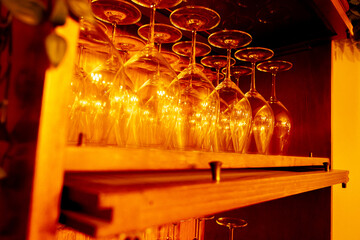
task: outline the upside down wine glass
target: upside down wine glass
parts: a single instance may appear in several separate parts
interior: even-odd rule
[[[81,78],[73,78],[72,85],[75,94],[70,113],[70,119],[71,123],[70,128],[79,135],[82,134],[82,143],[99,145],[108,144],[116,144],[114,139],[113,128],[115,121],[115,117],[113,114],[113,108],[111,97],[111,91],[116,85],[121,84],[125,81],[121,70],[122,64],[118,53],[105,33],[95,24],[95,20],[87,19],[80,19],[80,31],[78,44],[80,45],[80,49],[87,49],[86,64],[89,72]],[[73,134],[70,140],[74,141]],[[82,51],[78,54],[82,55]]]
[[[255,68],[256,62],[263,61],[271,58],[274,54],[272,50],[266,48],[256,47],[248,47],[236,51],[234,55],[238,60],[246,61],[251,62],[252,68],[252,75],[250,89],[245,95],[249,101],[251,105],[252,113],[252,124],[249,141],[247,141],[245,152],[248,153],[254,153],[267,154],[269,145],[273,132],[275,120],[273,112],[271,108],[267,102],[256,89],[255,84]]]
[[[275,60],[271,61],[263,62],[257,65],[257,69],[261,71],[271,73],[272,77],[272,87],[270,100],[268,102],[274,113],[275,119],[275,125],[273,135],[270,142],[269,150],[269,154],[284,155],[287,151],[289,146],[293,125],[292,117],[286,107],[277,99],[275,86],[277,73],[288,70],[292,68],[292,63],[287,61]]]
[[[183,30],[192,31],[192,48],[189,66],[178,75],[178,80],[181,86],[180,105],[180,116],[178,119],[176,127],[176,138],[172,139],[175,148],[194,150],[215,150],[216,145],[213,141],[215,140],[214,135],[217,123],[219,104],[219,96],[212,84],[201,71],[197,68],[195,60],[196,32],[212,29],[218,25],[220,21],[220,17],[218,13],[208,8],[197,6],[186,6],[188,7],[179,8],[173,11],[170,16],[170,20],[173,25]]]
[[[163,148],[168,147],[168,141],[172,136],[174,127],[176,123],[178,111],[178,104],[179,84],[175,81],[177,75],[163,56],[159,53],[154,44],[154,38],[155,14],[156,8],[169,8],[175,6],[181,2],[181,0],[131,0],[144,7],[151,8],[150,23],[150,28],[147,45],[140,51],[128,60],[124,66],[125,72],[133,82],[133,90],[136,96],[133,105],[133,111],[131,129],[132,134],[129,136],[128,145],[148,147]]]
[[[252,41],[252,37],[247,33],[236,30],[223,30],[214,33],[209,36],[208,40],[210,44],[216,47],[227,49],[227,69],[225,78],[216,88],[216,90],[219,94],[220,98],[220,113],[217,131],[218,146],[221,151],[243,152],[250,131],[252,116],[251,107],[249,102],[241,90],[231,80],[230,72],[231,62],[231,50],[248,45]]]
[[[95,0],[90,2],[91,8],[96,18],[101,21],[112,25],[111,40],[111,46],[108,52],[108,58],[105,63],[101,64],[92,71],[88,91],[91,90],[94,99],[96,99],[95,103],[98,109],[94,114],[92,128],[95,138],[101,135],[104,135],[102,142],[106,142],[106,144],[125,146],[128,138],[128,129],[129,118],[132,114],[131,103],[133,96],[132,88],[133,84],[123,71],[123,60],[115,46],[115,37],[118,25],[128,25],[133,24],[139,21],[141,17],[141,11],[131,3],[121,0]],[[120,64],[114,64],[115,60],[121,62]],[[100,129],[107,129],[105,132]]]
[[[233,240],[234,238],[234,229],[237,228],[242,228],[247,226],[248,224],[245,220],[238,218],[225,217],[221,217],[216,220],[217,224],[222,225],[220,226],[225,226],[229,228],[229,240]]]

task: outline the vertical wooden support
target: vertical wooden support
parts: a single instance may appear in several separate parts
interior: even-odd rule
[[[40,239],[45,240],[54,238],[57,223],[59,215],[59,208],[63,179],[63,164],[64,150],[66,143],[66,131],[67,97],[70,90],[70,83],[76,50],[76,43],[78,36],[78,24],[69,18],[68,19],[66,25],[62,27],[58,27],[55,32],[67,39],[67,52],[64,58],[58,67],[51,67],[46,71],[39,130],[38,143],[37,143],[35,164],[30,219],[30,225],[28,239]]]

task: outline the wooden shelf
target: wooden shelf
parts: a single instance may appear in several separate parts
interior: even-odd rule
[[[129,172],[67,173],[65,177],[63,199],[63,206],[61,212],[61,222],[80,231],[92,236],[99,237],[124,232],[143,229],[153,226],[174,222],[199,216],[203,216],[267,201],[343,183],[348,183],[348,171],[339,170],[323,171],[303,171],[298,169],[293,171],[283,170],[241,169],[226,169],[222,171],[220,182],[212,182],[210,170],[183,170],[148,172]]]
[[[65,158],[64,169],[67,171],[105,171],[122,170],[126,171],[131,170],[159,170],[192,169],[209,169],[209,162],[214,161],[221,161],[223,168],[252,168],[275,167],[315,166],[323,166],[324,162],[329,164],[329,158],[309,157],[285,156],[248,154],[226,153],[205,152],[197,151],[181,151],[169,150],[124,148],[112,147],[82,147],[68,146],[65,151]]]

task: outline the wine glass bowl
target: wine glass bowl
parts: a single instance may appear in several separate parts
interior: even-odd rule
[[[208,39],[209,43],[213,46],[227,49],[227,69],[225,79],[220,84],[216,86],[216,90],[219,94],[221,100],[220,103],[220,108],[219,123],[217,129],[217,142],[220,151],[228,151],[243,152],[250,130],[252,116],[251,115],[251,109],[250,104],[245,96],[238,86],[231,81],[230,71],[231,63],[231,49],[238,48],[248,45],[252,41],[252,37],[248,33],[236,30],[223,30],[211,34]]]
[[[236,51],[234,55],[238,60],[244,61],[251,62],[252,70],[252,75],[250,89],[245,95],[249,101],[251,105],[253,118],[249,141],[247,142],[246,151],[248,153],[254,153],[267,154],[269,149],[269,145],[273,132],[274,128],[275,120],[274,114],[271,108],[267,102],[260,93],[256,90],[255,83],[255,66],[256,62],[263,61],[270,59],[275,53],[270,49],[259,47],[248,47]]]
[[[291,135],[293,126],[292,118],[290,113],[284,105],[277,99],[275,86],[277,73],[284,71],[290,70],[293,64],[287,61],[277,60],[269,61],[263,62],[257,65],[257,69],[260,71],[272,73],[272,88],[270,100],[268,102],[273,111],[275,118],[275,123],[273,135],[270,142],[269,150],[269,154],[283,155],[287,152],[290,142]]]

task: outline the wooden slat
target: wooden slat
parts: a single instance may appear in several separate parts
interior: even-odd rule
[[[124,232],[138,230],[153,226],[174,222],[190,218],[212,214],[263,202],[330,186],[336,184],[348,182],[348,171],[336,170],[326,171],[309,171],[305,172],[257,170],[241,169],[243,170],[227,170],[222,172],[222,180],[218,183],[212,182],[209,171],[181,171],[149,173],[71,173],[65,179],[65,190],[64,203],[75,202],[81,205],[81,211],[75,212],[62,210],[62,222],[87,234],[98,237]],[[96,214],[106,209],[112,209],[112,218]]]
[[[152,170],[175,169],[208,169],[210,161],[221,161],[223,168],[251,168],[274,167],[313,166],[321,166],[324,162],[329,163],[329,158],[309,157],[285,156],[248,154],[225,153],[204,152],[196,151],[185,151],[146,149],[118,148],[116,147],[67,147],[65,154],[65,170],[70,171],[99,171],[122,170]]]
[[[346,31],[347,29],[352,36],[353,34],[353,26],[350,20],[347,16],[346,13],[348,6],[345,1],[339,0],[330,0],[332,1],[324,0],[313,0],[313,1],[317,8],[319,12],[319,16],[322,16],[325,24],[326,24],[335,31],[336,35],[333,39],[341,39],[346,38]]]
[[[336,9],[341,19],[344,23],[349,31],[349,32],[352,36],[354,35],[353,30],[353,26],[350,19],[348,17],[346,13],[349,9],[349,5],[347,1],[343,0],[331,0],[332,3]]]

